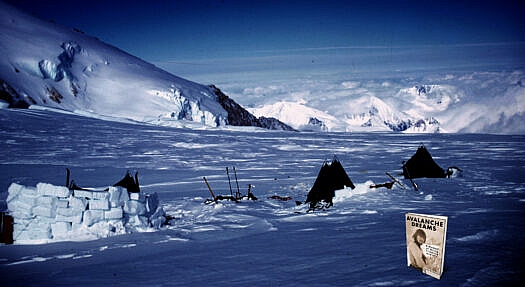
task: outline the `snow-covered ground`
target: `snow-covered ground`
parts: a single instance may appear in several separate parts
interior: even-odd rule
[[[505,286],[523,279],[523,272],[525,200],[525,137],[478,134],[459,134],[321,133],[272,132],[255,129],[180,129],[122,122],[107,121],[42,110],[4,110],[0,111],[0,188],[3,193],[12,182],[32,186],[44,182],[60,185],[65,182],[65,168],[70,167],[74,181],[81,186],[106,186],[119,180],[128,169],[137,171],[144,192],[157,192],[166,212],[173,217],[172,225],[155,232],[134,233],[85,242],[60,242],[41,245],[0,245],[0,286],[7,286],[287,286]],[[406,212],[438,214],[449,217],[444,275],[440,281],[407,267],[404,216]],[[401,161],[408,159],[422,143],[427,147],[438,164],[445,168],[454,164],[464,170],[461,177],[450,179],[417,179],[420,191],[400,188],[369,190],[369,184],[389,181],[384,172],[399,173]],[[356,186],[355,190],[338,192],[333,207],[325,211],[306,213],[304,207],[296,207],[294,201],[304,201],[324,160],[331,158],[337,156]],[[240,190],[243,194],[251,183],[259,200],[234,203],[203,204],[210,196],[203,179],[205,175],[216,194],[230,194],[225,167],[236,168]],[[268,199],[270,195],[291,196],[294,200],[285,202]]]

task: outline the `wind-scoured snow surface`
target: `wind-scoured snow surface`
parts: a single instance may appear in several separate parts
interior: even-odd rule
[[[67,29],[53,23],[42,21],[20,12],[8,5],[0,2],[0,83],[4,86],[2,90],[13,91],[12,97],[31,105],[38,105],[62,109],[85,115],[103,116],[168,125],[184,125],[183,119],[188,124],[195,123],[208,126],[217,126],[227,124],[227,113],[220,105],[210,88],[175,76],[103,42],[76,29]]]
[[[390,133],[320,133],[262,132],[256,129],[191,130],[107,121],[42,110],[0,110],[0,187],[3,195],[12,182],[32,186],[39,182],[65,184],[65,167],[71,168],[72,178],[80,186],[107,186],[119,180],[128,169],[138,171],[143,192],[157,192],[165,211],[173,217],[172,225],[155,232],[129,234],[85,242],[60,242],[41,245],[0,245],[0,286],[299,286],[506,286],[523,279],[523,267],[525,216],[525,138],[521,136],[462,134],[405,135]],[[405,212],[437,214],[449,217],[444,274],[440,281],[406,266]],[[370,184],[389,181],[385,171],[398,175],[402,161],[409,159],[422,143],[426,146],[438,164],[445,168],[454,165],[463,169],[462,177],[447,179],[415,179],[421,191],[414,191],[405,180],[406,190],[396,185],[392,190],[367,188]],[[335,153],[357,188],[353,190],[338,191],[332,208],[305,214],[305,207],[296,207],[294,201],[304,201],[324,161],[331,160]],[[230,191],[225,169],[228,165],[234,193],[237,188],[231,168],[235,165],[240,190],[245,195],[248,184],[255,185],[253,192],[260,200],[234,203],[203,204],[210,196],[203,179],[205,175],[216,194],[229,195]],[[293,197],[292,201],[277,201],[266,198],[273,195]]]

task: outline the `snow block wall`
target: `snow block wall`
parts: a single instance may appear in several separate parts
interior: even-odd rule
[[[36,187],[29,187],[13,183],[8,188],[7,206],[10,214],[14,219],[14,225],[13,238],[15,242],[36,243],[43,243],[53,241],[79,241],[96,239],[136,231],[143,231],[160,228],[165,220],[163,208],[159,204],[158,194],[130,193],[125,188],[112,186],[103,191],[85,190],[71,190],[64,186],[57,186],[46,183],[38,183]]]

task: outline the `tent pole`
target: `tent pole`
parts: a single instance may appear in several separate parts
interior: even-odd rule
[[[237,192],[236,199],[239,198],[240,198],[240,190],[237,177],[236,170],[235,166],[233,166],[234,173],[237,187]]]
[[[229,186],[230,190],[230,194],[233,198],[233,195],[231,183],[229,172],[228,166],[227,168],[226,166],[226,170],[228,178]]]
[[[418,191],[418,187],[416,183],[413,180],[408,171],[408,170],[405,165],[403,165],[403,169],[407,174],[409,179],[416,191]]]
[[[68,168],[66,168],[66,184],[65,186],[69,188],[70,180],[70,169]]]

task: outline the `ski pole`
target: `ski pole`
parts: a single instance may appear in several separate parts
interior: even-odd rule
[[[234,173],[237,187],[237,192],[239,198],[240,196],[240,190],[237,177],[236,170],[235,166],[233,166]],[[236,197],[237,199],[237,196]]]
[[[228,166],[227,168],[226,166],[226,170],[228,178],[230,191],[230,195],[233,197],[233,195],[231,183],[229,172]]]
[[[203,178],[209,190],[214,201],[216,201],[215,195],[214,194],[208,182],[204,176]]]

